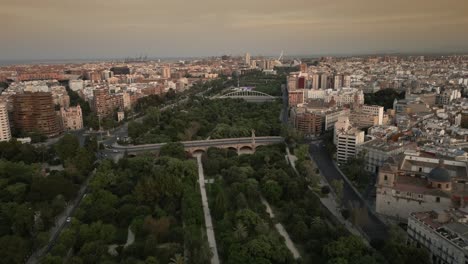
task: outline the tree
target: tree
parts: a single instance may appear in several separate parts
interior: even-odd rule
[[[269,180],[265,182],[266,183],[262,186],[262,190],[265,195],[266,198],[273,203],[277,203],[280,199],[282,195],[282,190],[281,186],[275,181],[273,180]]]
[[[243,240],[248,237],[248,231],[244,224],[240,222],[239,221],[233,231],[234,238],[235,238],[240,241],[241,240]]]
[[[181,143],[173,142],[169,143],[168,143],[162,146],[160,150],[160,156],[167,156],[179,159],[185,159],[185,151],[184,147]]]
[[[4,236],[0,237],[0,258],[3,263],[23,263],[26,256],[30,249],[30,246],[27,240],[19,236],[13,235],[11,236]]]
[[[175,254],[175,256],[174,257],[170,259],[170,264],[184,264],[185,262],[184,257],[180,254]]]
[[[345,237],[341,237],[336,241],[332,242],[324,246],[323,252],[324,256],[328,259],[343,259],[349,261],[349,263],[360,263],[355,261],[363,256],[369,254],[366,246],[360,238],[356,236],[347,236]]]
[[[395,264],[400,263],[404,264],[419,263],[425,264],[430,262],[430,260],[428,252],[421,248],[417,248],[413,245],[407,245],[405,235],[403,231],[397,226],[392,226],[390,229],[388,238],[385,242],[385,244],[381,251],[384,257],[388,260],[389,264]]]
[[[66,134],[55,144],[55,148],[58,155],[62,161],[62,163],[63,163],[67,160],[74,157],[76,153],[79,146],[79,142],[77,137],[71,134]]]
[[[76,154],[72,162],[75,166],[78,171],[83,175],[84,175],[88,174],[91,170],[93,166],[94,158],[94,153],[84,148],[80,147],[76,152]]]
[[[305,144],[301,144],[302,145],[298,145],[300,146],[296,148],[294,153],[298,159],[299,162],[306,160],[309,156],[309,145]]]
[[[331,185],[336,194],[339,206],[340,204],[341,206],[343,199],[343,180],[339,179],[341,180],[332,180]]]

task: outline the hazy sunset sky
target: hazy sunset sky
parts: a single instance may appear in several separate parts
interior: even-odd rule
[[[0,23],[2,30],[0,42],[0,60],[12,60],[92,58],[119,58],[144,54],[150,57],[205,56],[228,54],[241,54],[247,51],[254,55],[275,55],[284,50],[285,54],[322,55],[345,54],[364,54],[384,52],[468,52],[468,0],[290,0],[286,1],[272,0],[72,0],[0,0]]]

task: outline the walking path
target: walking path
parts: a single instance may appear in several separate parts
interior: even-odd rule
[[[320,197],[317,193],[316,195],[319,199],[321,203],[340,223],[344,225],[347,230],[352,234],[361,237],[364,243],[368,244],[368,237],[360,231],[342,216],[338,202],[337,203],[338,199],[335,194],[333,189],[329,185],[324,178],[321,172],[319,175],[320,177],[319,187],[328,186],[331,191],[328,195],[324,197]],[[288,148],[286,148],[286,158],[289,162],[296,173],[298,173],[295,167],[295,162],[297,161],[297,157],[291,154]],[[312,191],[314,191],[311,186],[307,187]],[[315,163],[313,167],[317,167]],[[312,157],[310,161],[313,161]]]
[[[275,227],[278,232],[285,240],[286,245],[292,254],[295,260],[301,258],[300,254],[296,247],[290,238],[289,235],[281,223],[277,223],[276,225],[275,223]],[[261,198],[261,202],[266,206],[266,210],[269,215],[272,220],[275,216],[268,202],[262,197]]]
[[[198,179],[202,199],[203,209],[208,240],[209,246],[213,254],[211,260],[211,264],[220,264],[217,248],[212,220],[208,203],[208,200],[206,192],[205,183],[204,173],[200,153],[195,157],[197,157],[198,169],[199,181]]]

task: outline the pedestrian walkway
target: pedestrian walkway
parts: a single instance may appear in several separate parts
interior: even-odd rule
[[[285,239],[285,243],[287,247],[293,255],[294,259],[298,259],[301,258],[300,254],[290,237],[289,235],[281,223],[278,223],[274,225],[279,234]],[[261,202],[266,206],[266,210],[269,215],[272,220],[275,216],[268,202],[262,197],[261,198]]]
[[[209,207],[208,202],[205,185],[205,180],[203,168],[200,153],[195,157],[197,157],[198,169],[199,181],[198,179],[202,199],[203,209],[208,240],[209,246],[212,252],[211,264],[220,264],[217,248],[212,220]]]

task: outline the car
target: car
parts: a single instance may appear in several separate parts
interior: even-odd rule
[[[112,152],[114,153],[118,153],[119,151],[114,149]]]
[[[70,223],[71,221],[71,217],[67,217],[66,220],[67,223]]]

